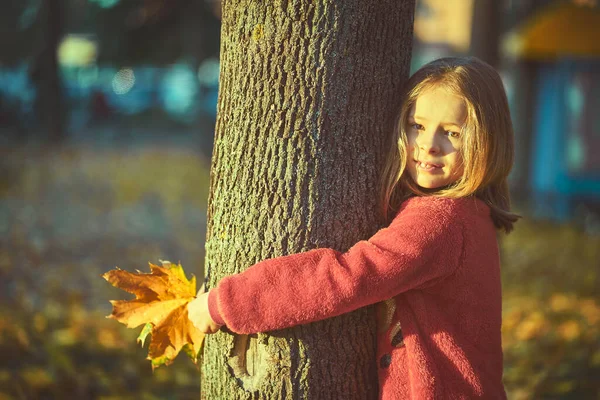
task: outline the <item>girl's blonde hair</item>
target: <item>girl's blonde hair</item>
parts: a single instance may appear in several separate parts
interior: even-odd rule
[[[510,212],[510,199],[507,179],[513,163],[514,142],[513,131],[507,99],[501,78],[495,69],[486,63],[474,57],[456,58],[452,57],[439,59],[425,65],[411,76],[405,87],[402,104],[392,136],[392,151],[388,154],[383,175],[383,210],[386,220],[390,219],[391,213],[395,214],[403,201],[414,195],[423,196],[432,195],[453,198],[476,196],[489,205],[494,224],[499,229],[510,232],[519,216]],[[421,189],[412,179],[406,168],[413,155],[408,153],[408,142],[406,128],[408,124],[408,115],[418,96],[434,86],[442,87],[463,99],[467,110],[467,117],[461,133],[463,140],[461,154],[464,165],[464,175],[452,184],[434,191]]]

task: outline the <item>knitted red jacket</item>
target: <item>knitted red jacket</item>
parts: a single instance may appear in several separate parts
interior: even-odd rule
[[[361,241],[344,253],[324,248],[262,261],[241,274],[225,277],[209,295],[209,310],[213,319],[237,333],[252,333],[268,331],[328,318],[392,298],[388,323],[380,329],[377,357],[381,399],[506,399],[502,380],[503,358],[501,344],[501,290],[499,256],[496,235],[488,205],[475,198],[449,199],[430,196],[411,198],[404,203],[389,227],[380,230],[368,240]]]

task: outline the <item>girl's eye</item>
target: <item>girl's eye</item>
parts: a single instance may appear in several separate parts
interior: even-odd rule
[[[416,123],[412,123],[411,126],[411,128],[418,130],[424,130],[424,127],[420,124]]]
[[[453,138],[457,138],[459,137],[459,133],[457,132],[450,131],[446,131],[446,135]]]

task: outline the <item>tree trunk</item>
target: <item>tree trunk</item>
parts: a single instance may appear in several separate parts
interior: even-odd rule
[[[45,7],[45,19],[43,23],[46,34],[42,50],[34,62],[32,77],[35,82],[37,90],[36,111],[41,128],[48,130],[48,137],[52,145],[61,143],[65,137],[65,108],[57,54],[57,50],[63,35],[63,6],[61,0],[49,0],[44,3]]]
[[[372,235],[382,223],[379,211],[379,178],[395,116],[398,110],[400,90],[408,75],[411,50],[414,0],[388,0],[377,2],[358,0],[277,0],[265,2],[248,0],[228,0],[223,3],[220,91],[211,176],[206,249],[207,288],[214,287],[222,277],[240,272],[261,260],[322,247],[344,251],[356,242]],[[378,387],[375,356],[376,336],[373,310],[369,308],[328,320],[275,332],[249,336],[220,333],[207,337],[202,370],[202,399],[376,399]]]
[[[511,193],[514,200],[518,202],[525,202],[529,199],[533,199],[531,176],[531,162],[533,135],[535,126],[534,122],[536,102],[536,94],[538,89],[536,75],[538,72],[538,66],[536,62],[525,60],[518,60],[510,66],[512,72],[514,93],[513,96],[512,112],[515,135],[515,159],[512,173],[511,174],[511,187],[515,190]]]
[[[500,61],[499,42],[502,31],[502,19],[503,17],[502,2],[497,0],[475,0],[473,13],[471,39],[470,54],[479,58],[497,68],[499,67]]]

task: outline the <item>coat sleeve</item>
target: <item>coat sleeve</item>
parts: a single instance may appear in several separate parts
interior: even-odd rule
[[[387,228],[381,229],[372,238],[357,243],[344,253],[327,248],[320,248],[301,253],[261,261],[240,274],[225,277],[209,295],[210,311],[214,319],[225,323],[230,330],[239,333],[253,333],[279,329],[333,317],[392,297],[409,290],[427,287],[452,274],[459,267],[463,246],[463,223],[451,200],[438,201],[418,207],[414,207],[401,211]]]

